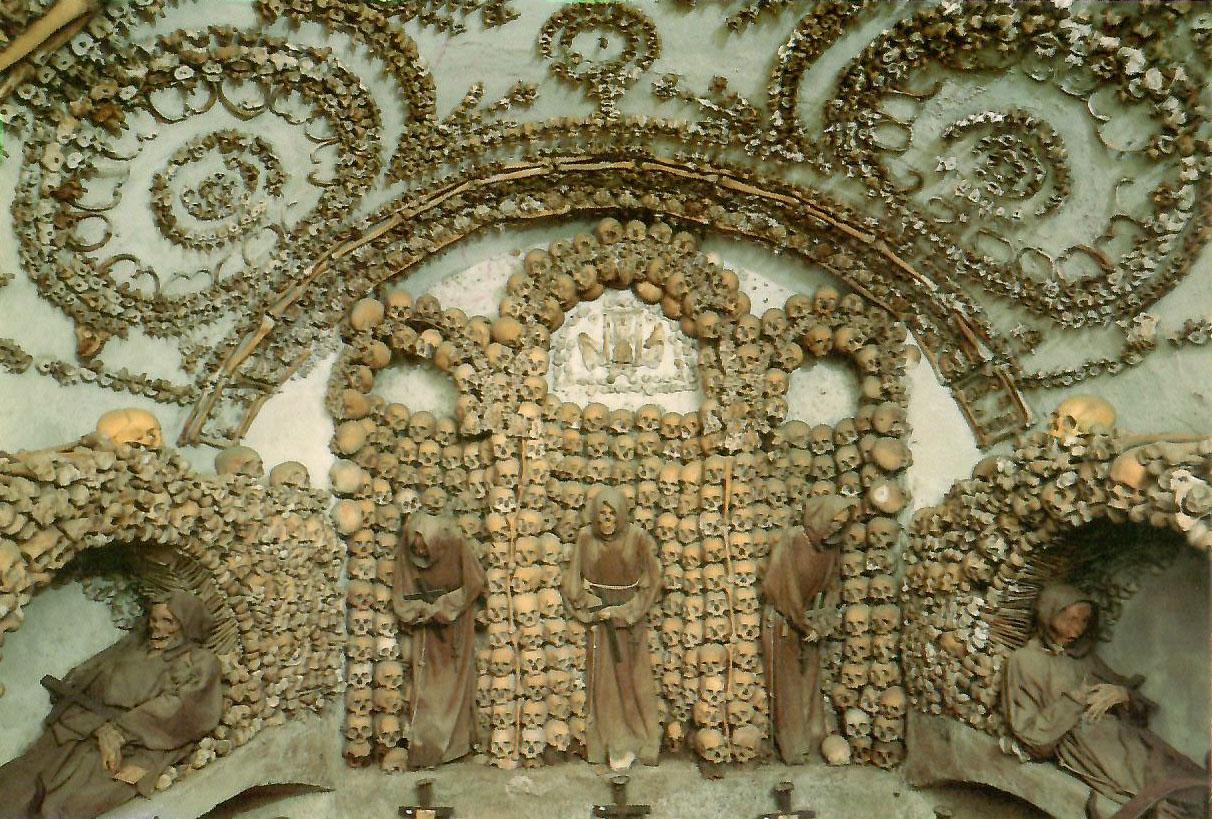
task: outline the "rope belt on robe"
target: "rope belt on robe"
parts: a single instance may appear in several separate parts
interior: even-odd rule
[[[584,582],[591,592],[595,589],[607,590],[613,592],[619,592],[638,589],[638,580],[630,584],[620,585],[603,584],[585,580]],[[611,642],[613,651],[616,658],[621,657],[621,647],[618,641],[617,630],[608,622],[602,624]],[[598,611],[619,604],[606,602],[604,598],[602,606],[592,608],[591,611]],[[598,597],[602,599],[602,595],[593,592]]]

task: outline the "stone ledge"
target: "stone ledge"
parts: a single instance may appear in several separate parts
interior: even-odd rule
[[[151,816],[185,818],[205,815],[218,805],[248,789],[261,786],[300,784],[330,791],[339,785],[338,778],[343,761],[333,750],[340,742],[337,708],[331,707],[323,714],[293,719],[283,726],[268,727],[246,745],[182,779],[169,788],[146,799],[139,797],[104,815],[108,819],[141,819]]]
[[[1086,804],[1092,790],[1075,777],[1046,762],[1023,762],[1002,752],[996,739],[957,720],[912,711],[908,716],[907,735],[908,756],[901,770],[906,780],[915,787],[927,787],[957,782],[982,784],[1023,799],[1058,819],[1084,819]],[[1120,806],[1099,794],[1096,805],[1100,817],[1110,817]]]

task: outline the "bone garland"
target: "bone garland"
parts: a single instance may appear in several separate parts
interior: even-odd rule
[[[69,565],[85,572],[93,549],[109,546],[132,574],[123,578],[153,597],[186,587],[201,598],[216,622],[208,642],[221,659],[225,681],[223,723],[159,781],[160,788],[244,744],[264,727],[280,724],[302,710],[321,710],[340,685],[341,614],[336,583],[340,573],[338,541],[326,519],[324,498],[299,481],[265,487],[244,474],[199,478],[177,454],[164,450],[156,420],[142,410],[110,413],[99,422],[97,433],[60,448],[0,456],[0,636],[21,626],[27,601]]]
[[[955,258],[964,279],[992,292],[1024,293],[1023,303],[1072,327],[1126,320],[1173,285],[1207,235],[1199,192],[1206,139],[1201,112],[1187,99],[1200,71],[1175,60],[1166,38],[1144,37],[1139,31],[1186,31],[1204,49],[1208,40],[1184,4],[1119,11],[999,6],[989,13],[958,7],[910,11],[845,70],[846,103],[827,107],[826,149],[807,144],[797,96],[801,75],[864,7],[838,4],[806,14],[776,57],[768,111],[729,100],[720,81],[705,104],[729,115],[692,124],[652,116],[565,118],[523,123],[486,117],[533,99],[534,89],[519,89],[478,111],[478,91],[440,124],[433,112],[433,84],[412,42],[382,11],[362,3],[265,2],[258,7],[266,19],[314,20],[364,43],[386,63],[409,108],[393,166],[395,178],[433,180],[435,169],[454,169],[434,185],[437,201],[459,206],[441,213],[403,200],[351,226],[340,220],[362,193],[364,174],[343,174],[327,218],[306,219],[271,261],[244,259],[246,269],[224,279],[243,296],[260,286],[264,271],[305,270],[354,232],[389,237],[393,214],[415,225],[415,233],[391,238],[422,256],[484,223],[585,209],[648,207],[661,194],[623,184],[628,168],[669,174],[658,187],[675,193],[682,215],[796,251],[797,218],[821,220],[827,242],[858,240],[887,251],[889,260],[909,278],[951,291],[977,335],[998,335],[930,259]],[[109,138],[157,87],[202,87],[221,74],[290,87],[309,71],[309,56],[269,38],[253,38],[219,26],[204,34],[185,31],[136,48],[117,35],[140,15],[153,18],[161,9],[156,3],[110,5],[20,83],[2,118],[14,131],[29,130],[27,208],[14,209],[20,226],[63,240],[29,239],[35,247],[75,248],[71,264],[28,253],[27,267],[46,295],[101,332],[119,333],[133,312],[161,335],[180,335],[183,329],[156,299],[139,297],[169,284],[187,289],[197,285],[122,257],[82,278],[51,272],[77,269],[83,248],[107,240],[104,213],[92,216],[94,239],[73,235],[91,211],[108,209],[82,198],[96,154],[123,157]],[[907,122],[889,116],[885,96],[912,107],[929,96],[910,81],[931,60],[952,72],[973,68],[962,54],[969,42],[999,42],[998,54],[1059,93],[1085,98],[1098,137],[1116,153],[1145,155],[1162,167],[1165,178],[1136,209],[1120,187],[1105,233],[1057,253],[1025,245],[1002,229],[1017,209],[994,203],[1018,177],[1038,181],[1041,168],[1055,170],[1057,191],[1064,191],[1064,149],[1044,123],[1014,110],[967,113],[945,132],[978,143],[973,154],[989,178],[959,180],[945,195],[912,197],[915,180],[890,180],[879,156],[906,148],[896,143]],[[897,213],[884,230],[831,204],[800,208],[794,217],[719,212],[733,205],[698,195],[697,182],[791,206],[805,193],[755,179],[741,168],[749,158],[802,163],[807,154],[824,174],[840,163]],[[1004,338],[994,338],[986,362],[963,331],[955,333],[936,314],[918,328],[932,361],[956,378],[993,362],[1010,379],[1016,370]],[[251,387],[205,383],[253,414],[260,402],[251,392],[282,379],[296,359],[271,340],[265,355],[243,367]],[[1156,130],[1147,146],[1118,145],[1098,91],[1106,90],[1147,109]],[[310,320],[283,322],[293,345],[308,348],[344,307],[326,293],[305,304]],[[314,281],[309,272],[277,292],[250,300],[240,333],[267,308],[294,302]],[[325,54],[325,96],[357,98],[356,82]],[[367,139],[379,131],[372,107],[358,104],[355,115],[336,120]],[[1077,371],[1036,374],[1050,383],[1116,369],[1110,358]],[[575,146],[568,154],[538,163],[515,162],[559,141]],[[973,418],[1003,437],[1026,418],[1019,407],[1012,418]],[[732,166],[703,164],[704,150],[727,147],[738,155]],[[981,222],[970,243],[948,234],[948,223]],[[257,104],[237,105],[221,93],[210,100],[244,117],[258,114]],[[672,137],[678,145],[673,164],[645,150]],[[602,155],[600,142],[640,149],[635,160]],[[1060,286],[1085,264],[1099,268],[1080,289]],[[601,174],[584,191],[568,196],[568,175]],[[286,219],[263,221],[251,210],[240,219],[285,234]],[[210,362],[186,355],[213,375],[231,347],[221,344]],[[588,26],[606,12],[589,6],[567,12]],[[430,22],[437,9],[407,4],[403,16]],[[210,440],[236,439],[246,424],[205,432]],[[915,307],[936,297],[925,290],[891,301]],[[511,16],[500,3],[481,7],[487,23]],[[939,156],[942,176],[965,172],[954,156]],[[342,146],[356,165],[367,153],[345,138]],[[510,186],[509,197],[479,196],[497,183]],[[110,287],[124,273],[137,274],[132,288]],[[50,213],[37,202],[64,202]],[[1120,363],[1132,364],[1139,352],[1131,349]],[[246,52],[229,62],[229,47]]]
[[[1091,523],[1142,524],[1179,532],[1194,548],[1212,548],[1212,493],[1207,486],[1212,440],[1159,441],[1133,446],[1134,438],[1114,431],[1114,409],[1096,396],[1076,396],[1057,406],[1049,431],[1023,436],[1011,455],[990,457],[975,467],[972,479],[956,483],[941,506],[921,510],[914,519],[905,579],[905,686],[913,707],[935,714],[949,714],[993,734],[1002,730],[998,701],[1003,658],[1030,637],[1035,596],[1043,585],[1062,579],[1077,583],[1098,602],[1104,628],[1112,626],[1124,601],[1138,589],[1142,571],[1160,571],[1173,555],[1173,547],[1161,542],[1148,549],[1125,549],[1105,533],[1088,543],[1069,534]]]
[[[838,263],[839,267],[837,268],[840,275],[847,275],[847,271],[855,272],[854,258],[846,254],[842,254]],[[357,271],[350,270],[347,275],[355,277],[361,276],[368,270],[372,271],[376,269],[372,264],[369,268],[364,265],[359,267]],[[207,407],[211,406],[211,402],[217,397],[219,393],[214,393],[194,412],[209,412]],[[188,431],[196,428],[196,424],[191,424],[186,434],[194,434]],[[925,336],[927,343],[933,337],[929,332]],[[730,222],[727,228],[731,229],[735,227],[735,222]],[[870,288],[864,285],[863,292],[870,292]],[[704,192],[703,196],[710,196],[713,194]],[[380,274],[375,273],[372,277],[376,277]],[[376,231],[376,234],[381,234],[381,231]],[[388,259],[392,258],[389,253]],[[347,278],[347,282],[352,281]],[[205,418],[205,414],[200,417]],[[953,369],[952,372],[958,372]],[[322,264],[319,268],[323,268]]]

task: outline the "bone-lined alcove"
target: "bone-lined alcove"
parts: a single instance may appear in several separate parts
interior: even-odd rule
[[[1011,454],[982,460],[970,479],[956,484],[941,505],[920,510],[914,518],[907,556],[905,659],[911,705],[919,713],[916,730],[925,742],[947,741],[959,749],[930,767],[927,755],[914,763],[910,776],[921,784],[956,779],[994,784],[1053,811],[1066,807],[1064,784],[1038,791],[1038,779],[1012,777],[1014,767],[1040,755],[1017,744],[1022,735],[1009,704],[1022,675],[1007,679],[1007,665],[1047,628],[1039,609],[1044,592],[1057,583],[1073,587],[1098,615],[1087,627],[1091,642],[1112,643],[1121,611],[1144,589],[1154,605],[1206,613],[1209,495],[1206,473],[1212,442],[1197,436],[1134,436],[1114,429],[1115,410],[1095,397],[1083,396],[1063,403],[1054,414],[1051,430],[1023,437]],[[1179,697],[1166,680],[1187,679],[1197,692],[1208,665],[1206,642],[1187,633],[1189,620],[1165,618],[1117,640],[1110,655],[1134,691],[1153,676],[1150,693],[1165,689],[1167,701],[1181,700],[1169,713],[1197,714],[1195,725],[1207,723],[1206,699],[1200,693]],[[1207,737],[1172,719],[1160,724],[1161,737],[1197,759]],[[1196,578],[1167,599],[1167,589],[1156,582],[1180,556],[1185,567],[1199,566]],[[981,741],[956,732],[945,720],[957,718],[1000,740],[1001,754],[981,755]],[[1088,798],[1111,798],[1110,806],[1128,801],[1113,773]],[[1159,631],[1151,648],[1128,649],[1148,627]],[[1145,658],[1169,642],[1176,655],[1148,663]],[[1079,788],[1068,799],[1087,798]],[[1138,609],[1136,623],[1149,622]],[[1139,702],[1150,703],[1142,689]]]
[[[828,650],[822,686],[838,711],[830,721],[836,734],[846,732],[861,758],[892,766],[903,756],[899,717],[882,724],[878,742],[843,725],[841,711],[874,715],[880,695],[898,686],[895,548],[905,496],[897,477],[910,463],[905,441],[904,330],[859,297],[824,287],[754,316],[733,272],[697,252],[694,238],[663,225],[605,220],[585,233],[528,253],[493,321],[442,308],[435,298],[388,289],[380,300],[358,301],[349,316],[348,349],[334,375],[330,397],[337,419],[334,490],[347,497],[334,511],[352,554],[350,611],[358,631],[349,648],[354,691],[370,686],[378,666],[391,669],[390,690],[401,688],[395,672],[407,654],[401,639],[369,632],[374,618],[383,619],[402,513],[454,513],[486,567],[488,587],[479,664],[482,749],[500,767],[542,763],[548,734],[559,754],[584,737],[584,628],[565,616],[557,587],[594,486],[620,486],[636,506],[636,522],[659,543],[664,598],[652,617],[654,666],[660,669],[667,747],[676,752],[690,737],[708,762],[751,761],[769,736],[760,649],[760,580],[773,538],[799,517],[804,497],[828,491],[863,501],[863,513],[845,535],[845,624]],[[659,392],[636,410],[562,401],[549,392],[550,342],[577,304],[590,306],[617,288],[630,288],[638,300],[659,307],[669,324],[649,314],[596,340],[576,336],[581,371],[602,385],[649,367],[656,384],[668,372],[668,390],[701,381],[706,399],[688,413],[662,409]],[[864,389],[854,415],[834,425],[785,420],[789,375],[828,356],[848,357]],[[455,420],[375,400],[374,385],[394,361],[427,358],[452,375],[459,391]],[[354,760],[394,767],[403,738],[395,727],[368,746],[359,730],[390,710],[358,707],[367,713],[349,728]],[[674,361],[666,343],[693,350],[694,371]],[[598,328],[628,319],[612,314],[609,300]]]
[[[24,623],[24,606],[54,580],[85,579],[86,593],[108,601],[120,627],[142,626],[142,609],[184,590],[197,600],[207,624],[197,642],[219,662],[222,692],[218,725],[165,759],[142,786],[152,793],[234,751],[267,726],[282,724],[290,714],[324,708],[339,682],[340,619],[335,582],[341,570],[336,538],[319,495],[309,491],[306,469],[286,463],[274,469],[270,487],[259,484],[261,463],[234,449],[219,456],[220,476],[200,479],[178,455],[163,448],[159,425],[149,413],[131,410],[104,415],[95,433],[60,448],[8,455],[0,466],[4,473],[2,595],[6,607],[0,633],[14,632]]]
[[[793,782],[783,814],[1036,816],[992,791],[905,788],[911,783],[982,782],[1058,816],[1112,813],[1183,767],[1135,765],[1147,781],[1090,782],[1068,750],[1101,754],[1093,732],[1119,730],[1201,761],[1207,715],[1205,574],[1209,527],[1209,223],[1211,11],[1205,2],[686,0],[659,3],[402,0],[223,0],[52,0],[12,0],[0,5],[0,630],[12,636],[0,668],[0,805],[39,796],[6,788],[9,761],[38,758],[43,716],[62,728],[83,715],[38,683],[46,673],[75,693],[104,698],[113,657],[176,665],[160,679],[220,679],[220,707],[205,684],[179,760],[155,759],[125,815],[270,809],[240,791],[302,782],[324,791],[282,797],[281,815],[396,815],[420,768],[436,767],[436,801],[468,816],[584,815],[601,786],[598,763],[629,769],[628,799],[669,817],[767,814],[774,781]],[[1056,710],[1076,717],[1051,748],[1009,712],[1010,668],[1103,669],[1119,674],[1064,690]],[[95,758],[96,792],[120,792],[140,765],[135,737],[101,725],[73,747]],[[97,813],[67,787],[45,802],[48,813]],[[598,559],[620,541],[620,567]]]

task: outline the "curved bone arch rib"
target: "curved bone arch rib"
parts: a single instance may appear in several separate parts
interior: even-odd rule
[[[13,40],[0,54],[0,72],[7,71],[32,53],[39,51],[54,50],[75,35],[100,6],[98,0],[59,0],[49,11]],[[0,87],[0,101],[19,81],[19,71],[14,71]]]

